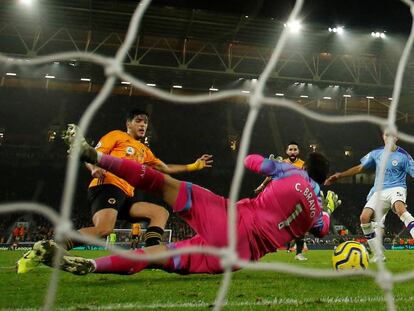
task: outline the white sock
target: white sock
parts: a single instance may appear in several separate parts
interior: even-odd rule
[[[409,231],[412,237],[414,238],[414,217],[407,211],[400,216],[401,221],[405,224],[405,225]]]
[[[371,221],[370,223],[366,224],[361,224],[361,228],[367,241],[370,248],[375,257],[376,254],[375,243],[375,241],[376,235],[374,227]]]

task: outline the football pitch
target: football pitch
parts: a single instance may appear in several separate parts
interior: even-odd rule
[[[92,274],[84,276],[75,276],[68,273],[61,273],[56,299],[55,310],[211,310],[222,276],[218,275],[192,275],[184,276],[168,273],[158,270],[150,270],[130,276],[106,275]],[[371,277],[353,277],[329,279],[321,278],[308,278],[275,272],[262,272],[243,270],[234,273],[226,307],[222,310],[359,310],[387,310],[382,291]],[[17,275],[14,270],[14,263],[24,253],[19,251],[1,251],[0,256],[0,310],[37,310],[42,307],[52,269],[43,266],[30,273]],[[283,262],[305,267],[331,269],[330,258],[332,251],[307,251],[308,262],[299,262],[294,260],[294,254],[283,251],[266,256],[262,261],[267,262]],[[392,272],[399,273],[413,269],[414,251],[387,251],[387,266]],[[393,291],[398,310],[414,310],[414,281],[396,284]],[[74,253],[87,257],[97,257],[106,253],[101,251],[79,251]],[[375,269],[374,264],[369,269]]]

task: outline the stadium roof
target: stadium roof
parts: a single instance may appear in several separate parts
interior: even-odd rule
[[[292,1],[213,1],[174,1],[155,0],[145,14],[139,36],[126,63],[132,71],[140,67],[148,73],[154,71],[156,76],[160,76],[157,70],[170,70],[172,77],[176,77],[178,72],[216,74],[223,76],[256,78],[263,68],[281,31],[292,6]],[[377,40],[370,38],[369,33],[377,28],[351,28],[380,23],[398,31],[405,29],[410,10],[398,1],[388,1],[379,8],[374,1],[335,1],[335,6],[331,5],[331,1],[313,0],[306,1],[302,15],[305,26],[301,34],[290,38],[272,77],[278,79],[319,83],[353,85],[390,88],[393,82],[396,65],[402,50],[406,35],[392,34],[388,40]],[[27,57],[77,49],[109,55],[114,55],[122,40],[137,1],[67,0],[34,0],[38,4],[23,10],[19,1],[5,0],[0,7],[0,52],[21,57]],[[344,40],[326,31],[335,20],[342,21],[349,31],[348,39]],[[405,87],[413,88],[412,74],[406,74]],[[389,24],[390,17],[394,19],[394,24]],[[194,73],[190,80],[195,82]]]

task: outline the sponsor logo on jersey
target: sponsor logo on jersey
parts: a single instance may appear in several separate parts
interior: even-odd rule
[[[132,147],[130,146],[126,148],[126,153],[129,155],[133,155],[135,153],[135,149]]]
[[[116,199],[114,198],[109,198],[108,201],[109,204],[114,205],[116,203]]]

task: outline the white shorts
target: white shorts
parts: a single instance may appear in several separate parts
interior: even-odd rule
[[[389,209],[391,209],[395,202],[400,201],[404,203],[406,202],[407,189],[402,187],[394,187],[392,188],[385,189],[379,192],[375,192],[366,203],[365,208],[369,208],[375,211],[379,211],[381,207],[385,215]],[[380,204],[376,206],[378,195]]]

